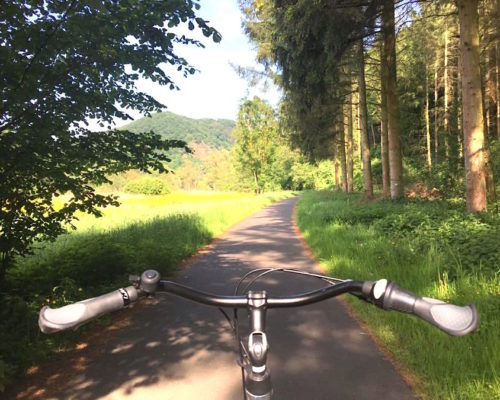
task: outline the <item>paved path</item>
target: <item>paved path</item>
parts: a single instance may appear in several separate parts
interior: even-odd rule
[[[87,369],[68,381],[68,385],[53,399],[79,399],[84,400],[107,399],[170,399],[237,400],[242,398],[240,369],[236,364],[235,346],[225,320],[217,310],[168,295],[161,295],[158,304],[145,306],[137,313],[132,326],[122,330],[110,341]],[[410,389],[376,347],[371,339],[335,299],[297,309],[268,310],[268,334],[270,345],[269,365],[277,399],[329,399],[398,400],[413,399]],[[178,281],[206,291],[222,294],[232,294],[235,283],[242,274],[256,267],[287,267],[320,272],[301,244],[291,222],[292,211],[297,199],[293,198],[279,202],[261,211],[236,226],[203,255],[197,257],[178,273]],[[283,295],[310,290],[322,285],[318,281],[289,276],[275,275],[266,286],[271,294]]]

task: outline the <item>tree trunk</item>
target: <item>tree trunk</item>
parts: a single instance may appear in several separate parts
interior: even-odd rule
[[[484,128],[485,140],[488,141],[490,130],[490,97],[492,93],[490,89],[491,79],[491,75],[490,62],[491,58],[489,53],[489,49],[486,47],[484,50],[484,55],[485,59],[484,64],[485,68],[484,75],[484,80],[483,91],[482,95],[484,103],[483,104],[483,118]]]
[[[357,103],[356,110],[356,117],[357,137],[357,144],[358,158],[361,162],[362,158],[362,152],[361,127],[360,107],[359,94],[359,89],[358,87],[358,92],[356,98],[357,100],[356,105]]]
[[[491,34],[492,41],[491,42],[491,53],[490,51],[491,64],[489,70],[491,77],[491,81],[489,86],[490,90],[491,107],[489,111],[491,116],[491,125],[495,127],[491,132],[491,137],[496,136],[500,141],[500,72],[499,68],[500,60],[500,0],[492,1],[492,9],[490,13],[493,27]]]
[[[445,45],[444,54],[444,72],[443,70],[444,78],[444,116],[444,135],[445,157],[446,162],[449,164],[450,158],[450,151],[449,138],[450,134],[449,123],[449,92],[450,94],[449,82],[449,31],[446,25],[444,36]]]
[[[435,165],[438,165],[439,161],[439,121],[438,94],[439,84],[438,80],[439,60],[439,53],[440,52],[436,51],[436,56],[434,68],[434,151],[435,155],[434,160]]]
[[[351,78],[350,71],[348,71],[348,82],[347,89],[348,87],[347,104],[347,143],[347,192],[352,194],[353,190],[353,159],[354,153],[353,146],[353,120],[352,111],[353,113],[352,104],[352,83]]]
[[[462,97],[462,90],[460,89],[462,86],[462,74],[461,57],[459,53],[458,59],[457,80],[457,88],[456,95],[458,104],[460,105],[457,110],[457,132],[463,132],[463,116]],[[464,157],[464,152],[463,135],[459,133],[457,136],[458,144],[458,156],[461,161]],[[459,24],[458,22],[458,32],[459,30]]]
[[[467,211],[472,212],[479,212],[487,209],[487,201],[485,167],[484,140],[483,115],[481,92],[481,83],[479,47],[478,0],[457,0],[460,28],[460,46],[462,77],[462,95],[465,169],[466,195]]]
[[[497,137],[500,141],[500,33],[499,31],[497,38],[495,46],[496,46],[496,59],[495,63],[496,87],[496,123]],[[498,0],[499,8],[499,14],[500,12],[500,0]],[[500,15],[498,23],[500,24]],[[497,29],[500,31],[500,28]]]
[[[371,125],[370,123],[370,128],[372,135],[372,147],[375,147],[377,143],[376,140],[376,136],[374,127],[373,122]]]
[[[343,110],[341,106],[339,111],[337,121],[338,119],[338,131],[339,137],[338,144],[340,151],[341,177],[342,175],[342,190],[345,194],[347,191],[347,164],[346,160],[345,137],[345,133],[343,115]]]
[[[386,83],[388,78],[388,72],[386,63],[384,62],[385,58],[384,53],[384,41],[381,40],[380,58],[381,60],[380,69],[381,77],[381,152],[382,174],[383,197],[390,197],[390,174],[389,167],[388,144],[388,127]]]
[[[430,174],[432,172],[432,168],[431,145],[430,125],[429,108],[429,88],[428,81],[427,64],[425,67],[425,116],[426,138],[426,143],[427,167]]]
[[[6,274],[7,270],[11,265],[11,258],[8,253],[4,252],[3,251],[0,255],[1,262],[0,263],[0,290],[6,286]]]
[[[373,187],[371,169],[371,162],[368,131],[367,120],[367,114],[366,91],[364,53],[363,42],[361,38],[358,43],[358,81],[359,103],[360,136],[361,136],[362,159],[364,183],[364,192],[365,198],[370,199],[373,197]]]
[[[338,147],[335,139],[334,142],[334,148],[333,146],[334,152],[334,169],[335,181],[336,189],[340,191],[341,183],[341,178],[340,165],[338,153]]]
[[[390,176],[390,185],[391,199],[396,199],[404,196],[402,157],[397,92],[395,33],[394,0],[385,0],[382,16],[382,23],[384,35],[385,60],[388,70],[388,79],[386,83],[387,97],[388,129]]]
[[[487,200],[489,204],[493,204],[498,207],[497,202],[497,195],[495,182],[493,170],[490,159],[491,158],[489,150],[485,149],[484,153],[485,159],[485,176],[486,182]]]
[[[496,109],[496,131],[498,140],[500,140],[500,27],[499,27],[496,41],[495,46],[495,87]],[[499,9],[498,12],[500,13],[500,0],[498,0]],[[500,24],[500,15],[499,15],[498,24]]]

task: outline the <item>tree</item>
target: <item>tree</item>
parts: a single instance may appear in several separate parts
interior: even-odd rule
[[[174,44],[202,46],[201,42],[173,33],[172,29],[184,23],[191,31],[197,27],[207,36],[218,42],[221,36],[194,12],[200,5],[192,0],[152,0],[120,2],[103,0],[34,2],[25,0],[5,0],[0,11],[0,89],[1,93],[0,116],[0,232],[0,285],[14,255],[27,253],[34,240],[53,238],[64,231],[64,226],[73,220],[76,210],[100,215],[99,207],[118,204],[115,196],[97,194],[91,185],[108,182],[107,175],[134,167],[144,171],[167,171],[165,151],[173,147],[186,147],[182,141],[164,140],[152,132],[140,134],[114,130],[98,133],[89,131],[85,121],[90,118],[97,119],[102,127],[111,125],[113,117],[130,118],[124,110],[134,108],[147,114],[165,107],[152,97],[135,89],[135,82],[143,76],[171,89],[178,88],[161,65],[166,64],[183,71],[186,77],[196,70],[174,51]],[[54,209],[53,198],[67,192],[72,194],[60,209]]]
[[[382,174],[383,197],[390,197],[390,177],[389,156],[388,145],[389,147],[388,136],[388,124],[387,105],[387,101],[386,78],[388,74],[387,70],[387,66],[385,62],[383,62],[384,58],[384,41],[382,36],[380,46],[380,74],[381,90],[380,99],[381,139],[381,152]]]
[[[352,83],[349,69],[347,73],[348,81],[346,103],[346,111],[347,145],[347,192],[352,193],[354,189],[354,152],[353,147],[354,143],[353,136],[353,121],[352,92]]]
[[[367,199],[371,199],[373,196],[373,188],[371,168],[371,160],[368,133],[368,116],[366,100],[365,66],[364,57],[364,49],[363,40],[360,38],[357,48],[358,72],[358,87],[359,99],[360,121],[360,127],[361,143],[364,186],[364,194]]]
[[[394,0],[385,0],[382,15],[382,21],[384,40],[384,58],[383,62],[386,64],[385,73],[385,79],[386,101],[388,125],[388,147],[390,178],[390,189],[391,199],[396,199],[404,196],[404,188],[402,178],[403,173],[402,160],[402,153],[399,122],[396,73],[396,51],[395,28],[394,5]]]
[[[468,211],[475,212],[486,210],[487,206],[485,166],[485,157],[481,81],[479,55],[478,0],[457,0],[460,25],[460,46],[462,81],[463,123],[466,193],[466,202]]]
[[[278,137],[278,122],[276,118],[274,110],[264,101],[255,96],[252,100],[245,100],[239,110],[237,123],[233,134],[235,138],[236,157],[241,171],[252,181],[254,190],[259,193],[265,189],[266,183],[266,173],[270,174],[269,166],[272,165]]]
[[[342,192],[348,192],[347,174],[347,168],[346,145],[345,136],[344,115],[342,110],[338,112],[337,130],[338,136],[338,147],[340,155],[340,160],[342,179]]]
[[[265,66],[266,72],[275,67],[273,77],[283,89],[286,118],[282,119],[290,133],[294,145],[313,159],[324,159],[332,157],[333,127],[344,100],[338,97],[344,90],[336,90],[341,84],[340,61],[343,54],[365,33],[363,29],[366,24],[372,26],[377,17],[377,5],[379,1],[345,3],[340,1],[321,0],[313,3],[307,0],[276,2],[272,0],[239,0],[245,18],[244,24],[247,35],[257,44],[259,61]]]

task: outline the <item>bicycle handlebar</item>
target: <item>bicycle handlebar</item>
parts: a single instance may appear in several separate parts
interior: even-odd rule
[[[278,297],[267,297],[266,302],[267,308],[286,308],[302,306],[315,303],[344,293],[355,292],[361,292],[364,282],[360,281],[348,281],[329,286],[327,286],[316,290],[292,296]],[[183,285],[173,282],[164,280],[160,280],[158,286],[158,291],[174,294],[191,300],[200,303],[211,306],[239,308],[247,308],[248,304],[248,298],[246,295],[232,296],[220,296],[199,291]]]
[[[46,306],[41,309],[38,322],[40,329],[43,333],[53,333],[64,330],[71,329],[75,329],[82,325],[99,316],[124,308],[138,299],[138,290],[133,286],[119,289],[103,295],[78,302],[55,309]]]
[[[479,324],[479,319],[477,310],[473,303],[462,307],[455,305],[446,303],[440,300],[424,297],[419,297],[408,291],[401,288],[393,282],[383,279],[373,283],[370,289],[366,284],[363,291],[363,295],[368,297],[378,306],[386,310],[393,310],[413,314],[421,318],[447,333],[454,336],[463,336],[475,330]]]
[[[423,297],[419,297],[399,287],[394,283],[383,279],[376,282],[366,281],[346,281],[295,296],[281,297],[265,297],[265,308],[274,308],[295,307],[315,303],[345,293],[356,293],[365,299],[386,310],[395,310],[416,315],[442,330],[450,335],[461,336],[471,332],[477,328],[479,321],[477,310],[473,304],[462,307]],[[141,297],[159,291],[174,294],[196,302],[212,306],[238,308],[247,308],[250,303],[249,295],[233,296],[221,296],[202,292],[174,282],[162,280],[156,271],[148,270],[136,282],[136,286],[131,286],[97,297],[79,302],[56,309],[45,307],[40,311],[39,324],[42,333],[52,333],[67,329],[76,328],[94,318],[104,314],[121,309],[136,301]]]

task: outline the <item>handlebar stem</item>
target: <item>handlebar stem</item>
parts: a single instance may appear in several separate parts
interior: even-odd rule
[[[249,291],[247,295],[249,319],[250,319],[250,333],[248,337],[248,353],[250,361],[250,365],[245,378],[245,395],[247,400],[264,400],[271,399],[273,393],[270,374],[266,364],[269,347],[265,330],[266,326],[267,294],[265,291]]]
[[[265,331],[266,323],[267,299],[267,293],[264,291],[252,292],[254,291],[249,291],[247,295],[248,307],[250,321],[251,331]]]

